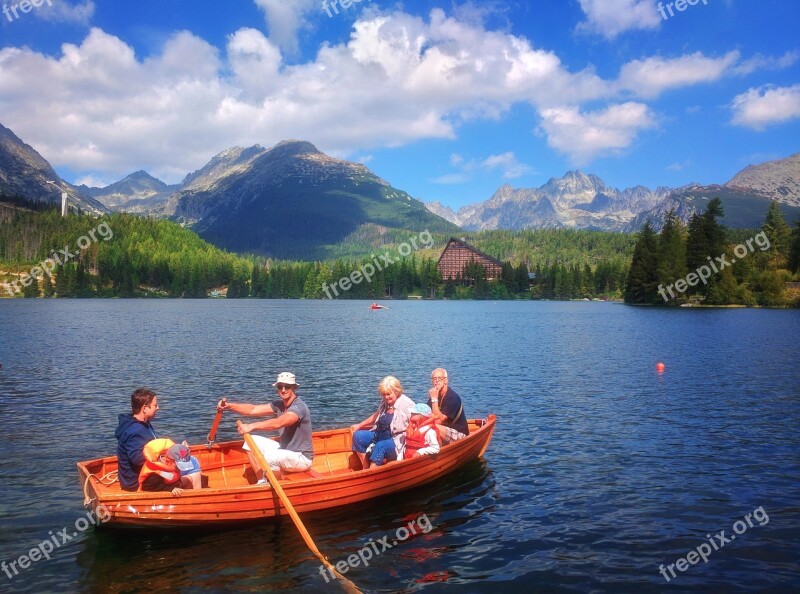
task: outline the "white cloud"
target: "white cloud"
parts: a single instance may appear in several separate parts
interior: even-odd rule
[[[631,61],[621,68],[618,84],[620,89],[633,93],[640,97],[653,98],[667,90],[692,85],[712,82],[721,78],[739,60],[739,51],[732,51],[719,58],[709,58],[699,52],[672,59],[657,57]]]
[[[493,155],[485,159],[482,163],[482,167],[493,170],[498,169],[502,170],[502,177],[505,179],[511,179],[520,177],[533,172],[533,168],[525,164],[519,162],[513,152],[507,152],[499,155]]]
[[[673,171],[678,172],[683,170],[693,165],[692,160],[685,160],[681,162],[674,162],[665,168],[669,171]]]
[[[280,69],[282,58],[280,50],[259,31],[254,29],[241,29],[229,37],[227,51],[230,67],[236,77],[234,83],[248,99],[256,99],[276,91],[280,75]]]
[[[321,11],[318,0],[255,0],[255,4],[264,12],[272,41],[278,46],[291,55],[297,54],[299,47],[298,35],[304,29],[308,27],[307,15]]]
[[[106,178],[143,168],[168,181],[178,181],[186,172],[204,165],[211,156],[233,145],[272,144],[286,138],[308,139],[327,152],[346,155],[380,146],[399,146],[422,139],[452,139],[463,121],[500,118],[514,103],[524,102],[537,108],[569,101],[577,103],[609,95],[611,87],[590,69],[569,73],[554,53],[533,48],[526,39],[457,21],[434,9],[428,21],[401,12],[363,17],[354,24],[352,35],[346,43],[322,46],[313,60],[300,64],[285,64],[275,41],[248,27],[232,33],[222,51],[188,31],[175,32],[159,52],[141,60],[126,42],[95,27],[80,44],[64,44],[60,55],[49,56],[27,48],[6,47],[0,51],[0,110],[2,121],[59,167],[68,167],[79,175],[99,174]]]
[[[758,54],[736,66],[733,70],[734,73],[740,75],[746,75],[756,71],[784,69],[793,66],[800,58],[800,51],[799,50],[788,51],[781,56],[777,58],[765,56]]]
[[[433,179],[432,182],[437,184],[446,185],[455,185],[467,183],[471,180],[471,176],[469,174],[462,172],[458,173],[452,173],[443,175]]]
[[[64,0],[47,0],[40,6],[35,8],[32,12],[37,18],[52,22],[63,22],[89,25],[95,10],[95,3],[91,0],[87,0],[73,4]]]
[[[782,123],[793,119],[800,118],[800,83],[789,87],[780,87],[768,86],[757,88],[752,88],[734,98],[731,104],[731,108],[733,112],[732,123],[737,125],[751,128],[760,131],[770,125]]]
[[[543,110],[541,127],[547,133],[549,146],[570,156],[576,165],[583,165],[597,157],[617,154],[631,145],[640,131],[655,126],[655,119],[646,105],[634,102],[628,102],[621,104],[613,105],[603,110],[583,113],[576,107],[556,108]]]
[[[319,10],[319,4],[258,1],[271,20],[270,37],[252,27],[234,31],[222,49],[187,31],[174,32],[160,51],[140,59],[125,41],[94,27],[80,44],[63,44],[60,55],[47,55],[25,47],[0,48],[0,112],[3,122],[58,168],[68,168],[78,175],[115,179],[141,168],[171,183],[205,164],[215,154],[231,146],[270,145],[286,138],[309,139],[323,151],[345,157],[428,139],[454,139],[464,122],[500,120],[513,105],[523,104],[540,113],[549,144],[578,162],[627,148],[654,119],[642,103],[611,104],[624,92],[652,96],[669,89],[720,79],[738,59],[736,51],[716,59],[697,54],[674,59],[650,58],[626,64],[617,80],[602,80],[591,67],[571,72],[554,52],[533,47],[528,40],[503,31],[487,30],[477,17],[463,22],[435,8],[426,19],[400,12],[362,11],[347,41],[336,45],[323,44],[313,58],[299,64],[287,63],[281,46],[290,42],[275,36],[276,23],[283,22],[297,34],[311,9]],[[508,178],[526,174],[526,166],[501,155],[482,158]],[[599,106],[589,113],[582,106],[589,102]],[[281,12],[281,3],[292,4],[288,12]]]
[[[628,30],[653,29],[659,27],[662,19],[658,13],[652,0],[580,0],[580,5],[588,19],[578,25],[578,31],[597,33],[611,39]]]
[[[79,186],[81,185],[85,185],[89,187],[100,188],[105,187],[118,180],[114,180],[110,182],[106,179],[98,177],[92,175],[88,175],[79,178],[75,180],[75,185]]]
[[[472,180],[477,171],[500,171],[503,179],[511,179],[520,177],[535,172],[532,167],[518,161],[514,153],[510,151],[501,154],[493,155],[480,159],[466,159],[462,155],[455,153],[450,156],[450,164],[460,171],[447,174],[434,179],[433,183],[446,184],[459,184],[466,183]]]

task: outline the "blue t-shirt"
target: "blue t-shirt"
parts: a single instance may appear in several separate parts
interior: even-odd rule
[[[460,396],[449,386],[444,396],[439,398],[439,405],[441,413],[447,417],[447,421],[443,424],[465,435],[469,435],[467,418],[463,408]],[[428,405],[432,407],[431,399],[429,397]]]
[[[273,400],[270,404],[273,410],[277,412],[279,416],[287,412],[292,412],[298,417],[299,421],[293,425],[281,428],[280,431],[280,448],[301,453],[312,461],[314,456],[312,441],[312,432],[310,412],[306,404],[297,396],[287,409],[282,399]]]

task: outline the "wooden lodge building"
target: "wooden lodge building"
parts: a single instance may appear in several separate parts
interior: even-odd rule
[[[501,274],[502,262],[478,250],[464,241],[451,237],[437,263],[438,270],[445,281],[454,280],[463,278],[465,267],[471,262],[482,265],[486,270],[486,276],[488,281],[500,279]]]

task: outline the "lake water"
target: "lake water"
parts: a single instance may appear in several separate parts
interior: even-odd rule
[[[398,375],[411,399],[424,400],[432,367],[444,366],[470,417],[498,414],[498,428],[484,458],[431,487],[371,504],[304,518],[319,547],[335,563],[426,513],[430,527],[346,575],[366,592],[511,592],[786,591],[800,587],[800,312],[775,310],[659,310],[591,302],[388,302],[390,310],[370,311],[366,302],[290,301],[1,300],[0,309],[0,412],[4,421],[0,467],[0,560],[8,564],[84,515],[75,461],[114,453],[117,414],[128,411],[131,390],[144,384],[158,392],[161,409],[154,423],[160,435],[204,443],[220,396],[257,403],[273,397],[273,378],[282,369],[295,372],[318,429],[347,425],[367,417],[378,404],[376,385],[385,374]],[[292,524],[287,521],[230,530],[151,533],[88,529],[17,575],[0,573],[0,592],[331,591]],[[711,539],[717,548],[684,570],[674,564]],[[233,415],[224,418],[218,441],[236,436]],[[661,564],[677,567],[669,585],[658,569]],[[665,362],[665,373],[656,373],[656,362]]]

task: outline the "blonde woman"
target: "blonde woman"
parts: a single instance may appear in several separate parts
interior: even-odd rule
[[[357,455],[363,469],[369,468],[370,463],[380,466],[386,461],[396,460],[402,457],[405,444],[405,436],[414,402],[404,394],[402,386],[397,378],[388,375],[379,384],[378,391],[383,399],[377,411],[360,423],[351,426],[353,437],[352,449]]]

